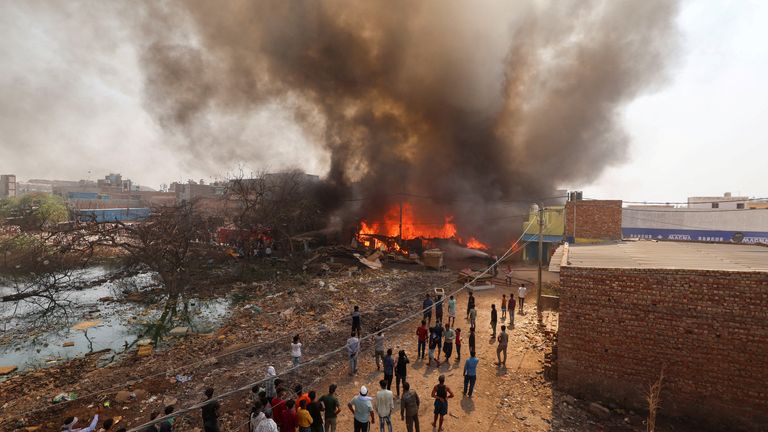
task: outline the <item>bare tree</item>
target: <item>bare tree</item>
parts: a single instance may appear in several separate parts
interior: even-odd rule
[[[658,380],[650,386],[646,399],[648,405],[647,432],[655,432],[656,428],[656,418],[658,410],[660,407],[661,400],[660,395],[664,377],[664,369],[662,367]]]
[[[293,251],[293,246],[290,240],[292,235],[321,228],[326,224],[320,192],[323,186],[316,177],[310,176],[299,170],[288,170],[270,174],[258,173],[246,177],[241,170],[239,174],[230,177],[226,193],[227,197],[237,203],[237,209],[233,221],[238,228],[247,231],[265,227],[270,230],[275,240]]]
[[[167,297],[164,311],[158,322],[161,326],[176,313],[178,300],[193,281],[207,272],[207,263],[220,255],[220,249],[212,243],[215,224],[200,212],[196,211],[194,203],[185,203],[174,206],[168,206],[155,209],[147,219],[138,223],[113,222],[105,223],[87,223],[86,227],[91,245],[121,250],[126,256],[126,265],[148,269],[157,274]]]

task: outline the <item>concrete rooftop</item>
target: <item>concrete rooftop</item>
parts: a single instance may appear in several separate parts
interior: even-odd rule
[[[721,270],[730,271],[753,271],[768,272],[768,247],[742,244],[724,244],[680,242],[626,241],[606,244],[570,245],[567,252],[567,261],[569,266],[584,267],[657,269]],[[563,246],[556,252],[557,260],[553,259],[550,267],[550,271],[559,271]]]

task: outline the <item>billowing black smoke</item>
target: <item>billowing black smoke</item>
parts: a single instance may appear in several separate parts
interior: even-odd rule
[[[675,0],[577,0],[513,2],[435,1],[362,1],[236,0],[224,2],[183,0],[154,4],[142,12],[147,105],[165,128],[182,137],[180,147],[194,158],[233,163],[242,159],[249,142],[240,138],[253,114],[267,105],[290,110],[307,135],[330,154],[329,184],[349,197],[364,196],[358,215],[376,216],[406,193],[423,219],[440,220],[443,214],[453,214],[461,230],[489,235],[491,226],[509,232],[520,227],[516,221],[497,222],[502,215],[520,213],[527,205],[509,207],[509,201],[535,201],[551,195],[556,186],[594,180],[607,165],[624,159],[628,142],[619,117],[624,104],[661,82],[678,37],[675,22],[678,5]],[[249,154],[248,164],[260,164]]]

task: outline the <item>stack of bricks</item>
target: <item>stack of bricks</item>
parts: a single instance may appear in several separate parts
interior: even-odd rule
[[[644,399],[649,387],[664,369],[661,415],[691,418],[705,427],[720,430],[768,431],[768,272],[705,271],[670,269],[583,268],[566,266],[561,268],[560,311],[558,337],[558,386],[563,390],[591,400],[612,401],[629,408],[648,409]]]
[[[565,235],[569,238],[574,238],[598,240],[620,240],[622,236],[621,226],[622,222],[622,200],[576,200],[567,202],[565,210],[566,218]]]

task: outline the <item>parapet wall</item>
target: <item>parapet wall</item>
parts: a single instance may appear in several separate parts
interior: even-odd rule
[[[650,269],[582,268],[563,266],[560,272],[561,279],[558,342],[558,386],[565,391],[594,400],[613,401],[625,406],[638,409],[646,408],[644,398],[650,384],[657,380],[663,367],[665,376],[662,394],[662,415],[689,417],[714,430],[768,430],[768,273]]]

